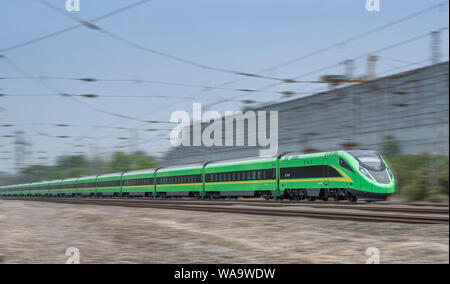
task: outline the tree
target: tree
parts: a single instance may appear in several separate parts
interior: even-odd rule
[[[395,136],[391,135],[387,135],[383,137],[382,143],[382,147],[381,151],[382,155],[387,156],[385,157],[390,157],[398,155],[401,153],[401,150],[398,142]]]

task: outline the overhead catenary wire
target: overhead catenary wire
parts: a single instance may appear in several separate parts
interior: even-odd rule
[[[399,19],[390,22],[346,39],[346,40],[338,42],[327,47],[305,54],[301,56],[267,68],[260,71],[256,72],[256,74],[261,74],[266,73],[291,64],[296,63],[311,57],[316,56],[327,51],[332,49],[343,45],[353,41],[358,40],[372,34],[379,32],[388,28],[410,20],[424,14],[439,8],[446,4],[450,1],[446,0],[439,3],[405,16]],[[249,77],[241,77],[239,78],[224,82],[220,84],[213,86],[214,88],[208,89],[204,89],[201,91],[192,95],[197,99],[202,94],[216,89],[215,88],[222,87],[239,82],[248,78]],[[325,70],[339,65],[334,64],[325,68],[317,69],[319,70]],[[272,87],[279,84],[274,83],[269,87]],[[222,100],[218,102],[221,103],[226,102],[226,100]],[[210,107],[215,104],[210,104],[206,107],[208,108]],[[158,112],[164,108],[160,108],[155,111]],[[296,81],[301,77],[295,77]],[[240,96],[236,96],[230,99],[234,99]],[[153,111],[148,113],[155,114],[155,112]],[[258,92],[252,92],[248,94],[253,94]],[[179,100],[175,104],[180,102],[183,100]],[[308,73],[314,74],[312,71]],[[169,106],[174,104],[172,102]]]
[[[383,25],[379,26],[346,39],[330,45],[326,47],[310,52],[298,57],[290,59],[284,62],[280,63],[259,71],[255,74],[262,74],[273,71],[278,69],[304,60],[318,55],[338,47],[363,38],[374,34],[381,31],[399,24],[410,20],[419,16],[440,8],[449,2],[449,0],[446,0],[433,5],[426,8],[400,18]],[[236,83],[249,78],[241,77],[217,85],[214,87],[221,87]],[[194,94],[194,96],[199,95],[214,89],[215,88],[207,90],[208,89],[203,90],[199,93]],[[298,79],[298,77],[294,77],[294,79]]]
[[[76,25],[63,29],[47,34],[16,44],[0,49],[0,52],[6,52],[10,51],[26,46],[48,39],[57,36],[71,31],[85,26],[86,25],[81,23]],[[110,12],[101,16],[89,20],[90,23],[94,23],[108,18],[119,14],[152,1],[153,0],[143,0],[136,2],[118,9]]]
[[[203,69],[210,71],[215,71],[235,75],[256,78],[272,80],[279,81],[286,83],[295,83],[295,81],[290,78],[277,78],[269,76],[241,71],[223,68],[209,65],[201,63],[165,52],[161,51],[139,44],[120,35],[116,33],[112,32],[92,23],[93,22],[86,21],[72,14],[69,14],[63,11],[54,5],[45,0],[38,0],[39,2],[64,16],[72,19],[83,25],[88,28],[101,33],[121,42],[126,44],[134,48],[169,59],[174,60],[178,62],[190,65],[198,68]]]
[[[351,59],[356,60],[364,58],[368,55],[382,52],[388,50],[410,43],[424,38],[429,36],[429,33],[425,33],[417,36],[388,45],[374,50],[370,52],[362,54]],[[319,68],[314,70],[300,75],[295,77],[297,79],[306,77],[323,71],[332,68],[339,66],[339,63],[335,63],[324,67]],[[223,102],[228,102],[237,98],[241,96],[234,96],[228,99],[224,99],[214,103],[207,104],[204,108],[209,108],[213,105],[219,104]],[[309,92],[304,92],[292,91],[292,94],[295,95],[297,94],[306,95],[318,92],[322,89],[319,88]],[[255,94],[259,92],[263,92],[264,90],[278,85],[279,84],[274,84],[268,85],[262,88],[248,94]],[[271,102],[264,102],[261,106],[265,105]],[[440,29],[443,31],[448,29],[448,27]]]
[[[206,92],[208,89],[205,89]]]
[[[93,111],[105,114],[110,116],[117,117],[124,119],[148,123],[172,123],[168,121],[148,120],[143,120],[127,115],[116,113],[108,110],[104,110],[86,103],[77,99],[70,94],[61,91],[40,80],[35,79],[31,79],[55,94],[54,96],[58,96],[70,99],[74,102],[92,110]],[[11,66],[23,74],[27,77],[33,78],[33,76],[30,76],[28,72],[14,62],[7,56],[3,56],[0,60],[7,62]]]
[[[428,37],[430,33],[425,33],[420,35],[386,46],[358,56],[350,59],[352,60],[356,60],[367,57],[368,55],[380,53],[415,41]],[[331,68],[339,66],[339,64],[333,64],[317,69],[311,72],[306,73],[298,76],[295,76],[294,79],[300,79],[311,75]],[[255,93],[269,89],[275,87],[279,85],[278,83],[274,83],[265,86],[257,90]],[[206,108],[226,102],[226,100],[222,100],[215,103],[207,104]],[[440,29],[440,31],[444,31],[449,29],[449,27],[445,27]],[[233,96],[228,99],[234,100],[237,96]]]
[[[440,7],[442,7],[443,4],[449,2],[448,1],[443,1],[437,4],[416,12],[386,24],[378,27],[366,32],[362,33],[327,47],[281,63],[258,72],[258,74],[268,72],[288,65],[319,54],[328,50],[342,45],[343,44],[353,41],[374,33],[385,29],[411,19],[428,12]],[[115,11],[88,21],[84,21],[80,19],[74,19],[80,23],[80,24],[74,27],[88,26],[89,28],[94,29],[99,28],[94,25],[88,25],[95,22],[127,10],[139,5],[149,2],[149,0],[145,1],[141,1]],[[55,9],[59,12],[62,11],[45,1],[40,2]],[[223,86],[229,84],[230,82],[223,83],[218,86]],[[122,117],[120,114],[119,117],[126,119],[130,119],[130,117]],[[212,89],[204,89],[202,93],[210,90]],[[64,14],[66,17],[67,15],[65,12]],[[0,51],[6,51],[4,49]],[[231,82],[236,82],[235,80]],[[15,47],[17,48],[21,46]]]

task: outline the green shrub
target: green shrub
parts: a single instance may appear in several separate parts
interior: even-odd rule
[[[420,155],[401,155],[390,157],[387,160],[392,168],[397,180],[397,195],[412,201],[433,201],[448,200],[449,194],[449,158],[445,156],[432,155],[428,154],[422,154]]]

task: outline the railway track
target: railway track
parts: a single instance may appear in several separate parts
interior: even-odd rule
[[[239,205],[262,207],[304,207],[328,209],[359,210],[382,212],[388,212],[405,213],[438,215],[441,214],[449,215],[449,207],[422,204],[418,206],[416,205],[394,204],[383,204],[369,205],[354,203],[335,203],[303,202],[281,201],[242,200],[197,200],[177,199],[165,200],[145,199],[141,198],[135,199],[122,199],[114,198],[111,200],[128,200],[136,202],[138,201],[153,202],[160,204],[194,205],[232,206]],[[41,197],[41,199],[49,199],[54,200],[54,197]],[[27,198],[25,197],[20,197],[20,199]],[[33,197],[32,199],[37,199]]]
[[[84,199],[66,198],[6,198],[9,199],[73,204],[92,205],[115,206],[142,208],[152,208],[178,210],[241,214],[264,215],[284,217],[303,217],[327,219],[349,220],[356,221],[391,222],[404,223],[427,224],[449,224],[448,208],[446,212],[441,211],[434,211],[433,214],[444,214],[448,216],[429,216],[431,210],[441,210],[430,208],[426,213],[417,210],[411,211],[412,208],[397,208],[398,210],[403,209],[408,209],[403,211],[395,211],[405,213],[414,213],[417,215],[402,215],[350,212],[338,212],[317,210],[293,209],[274,208],[270,206],[262,206],[265,208],[259,208],[253,204],[249,207],[238,207],[232,206],[243,202],[239,202],[232,203],[232,201],[224,202],[213,201],[161,200],[114,199],[106,199],[88,198]],[[350,209],[354,210],[356,206],[337,205],[337,208],[330,205],[326,205],[321,208],[329,209],[331,208]],[[359,210],[372,211],[381,211],[377,207],[371,206],[371,208],[358,208]],[[391,208],[387,211],[385,207],[383,212],[390,212],[397,209]]]

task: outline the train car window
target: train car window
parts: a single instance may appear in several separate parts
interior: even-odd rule
[[[257,178],[258,180],[262,180],[263,179],[262,174],[262,170],[258,170],[257,173]]]
[[[328,166],[324,166],[327,167],[327,177],[341,177],[341,176],[338,172],[337,170],[332,167]]]
[[[324,165],[319,166],[306,166],[302,167],[280,168],[280,176],[282,179],[299,178],[313,178],[336,177],[342,177],[334,168]]]

